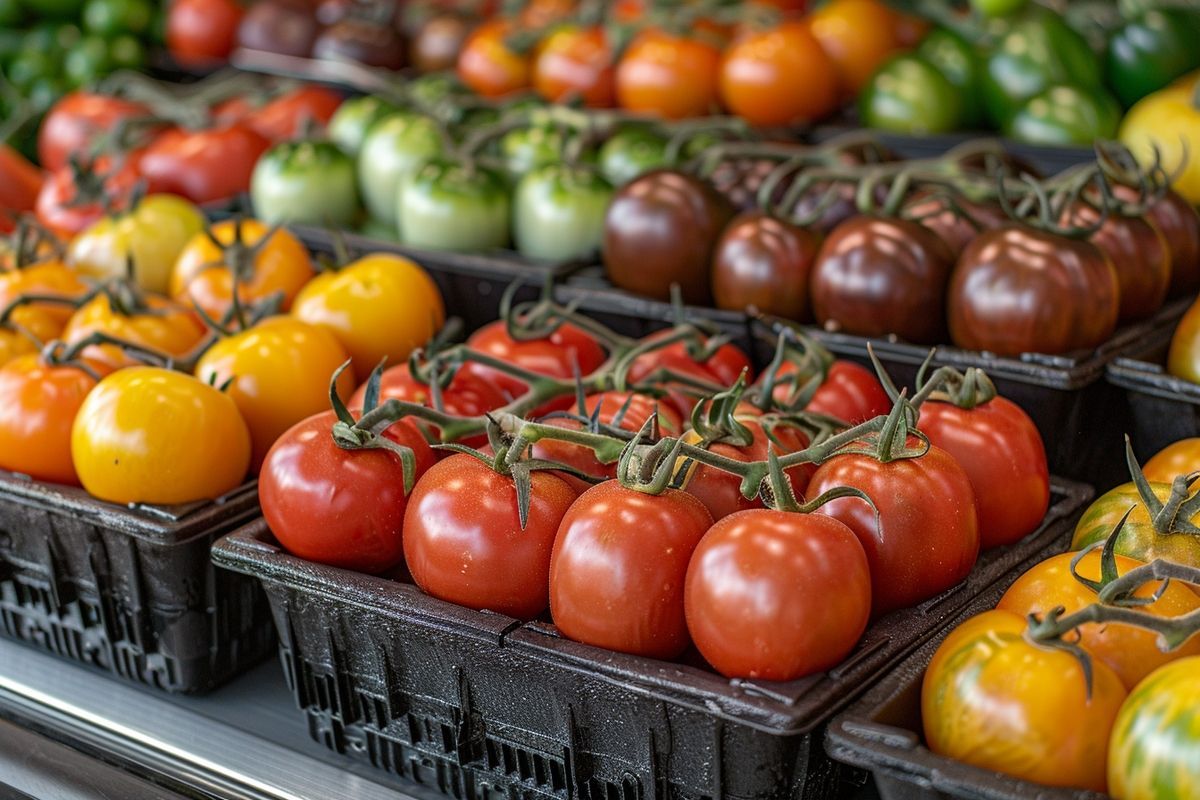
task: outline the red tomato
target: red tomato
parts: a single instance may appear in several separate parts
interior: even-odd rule
[[[81,202],[77,171],[69,165],[54,172],[44,184],[37,197],[36,214],[40,223],[62,239],[69,240],[104,217],[110,211],[120,211],[126,209],[141,179],[132,163],[126,163],[113,170],[108,158],[99,158],[92,168],[95,177],[89,179],[99,182],[98,192]],[[157,192],[155,188],[147,192]]]
[[[210,66],[227,60],[235,45],[237,30],[244,13],[243,7],[234,0],[173,0],[169,7],[166,29],[166,42],[169,53],[175,61],[184,66]]]
[[[457,71],[460,79],[470,88],[484,97],[497,98],[528,87],[531,79],[531,65],[529,56],[516,53],[504,41],[512,32],[512,23],[501,19],[494,19],[477,28],[468,38],[458,58]]]
[[[140,158],[139,170],[147,179],[162,187],[163,191],[180,195],[198,204],[213,203],[230,199],[249,189],[251,176],[258,159],[271,145],[268,140],[243,123],[235,123],[213,129],[197,131],[173,129],[162,134],[149,146]]]
[[[848,454],[836,456],[818,468],[809,485],[808,496],[815,497],[835,487],[847,486],[859,489],[872,499],[879,513],[879,523],[871,506],[859,498],[842,498],[827,503],[817,511],[845,523],[860,540],[871,567],[874,615],[914,605],[955,585],[969,573],[979,554],[979,537],[973,490],[968,475],[951,455],[932,445],[924,456],[882,462],[871,456]],[[918,443],[914,437],[909,443],[915,447]]]
[[[32,210],[42,187],[44,177],[41,171],[8,145],[0,143],[0,233],[10,231],[13,226],[11,215],[2,212],[22,212]]]
[[[1049,476],[1045,448],[1036,426],[1022,408],[1002,397],[996,397],[968,411],[946,402],[931,401],[921,405],[919,427],[934,444],[954,457],[967,473],[975,494],[980,530],[981,547],[985,549],[1016,542],[1037,528],[1045,515],[1049,504]]]
[[[71,155],[83,154],[99,135],[111,131],[121,120],[150,115],[150,110],[143,104],[104,95],[77,91],[66,95],[54,104],[42,123],[38,133],[38,158],[43,168],[53,172],[66,166]]]
[[[881,383],[871,371],[853,362],[837,359],[830,367],[824,381],[816,391],[805,410],[828,415],[854,425],[890,412],[892,403]],[[790,383],[775,386],[774,396],[777,403],[788,404],[794,395]],[[795,373],[797,368],[793,362],[785,362],[776,373],[778,378],[783,379]]]
[[[731,473],[701,464],[693,464],[688,477],[682,488],[699,498],[716,521],[738,511],[764,507],[759,496],[748,500],[741,493],[741,479]],[[805,449],[810,443],[808,436],[801,429],[788,425],[779,425],[773,429],[773,438],[769,438],[760,419],[739,415],[737,419],[752,432],[753,440],[749,446],[741,447],[721,442],[711,444],[706,450],[715,454],[743,462],[766,461],[771,447],[780,456]],[[788,469],[786,473],[797,497],[803,496],[816,467],[812,464],[803,464]],[[696,444],[700,441],[700,435],[691,430],[685,437],[685,442]]]
[[[586,106],[596,108],[610,108],[615,102],[613,55],[603,28],[589,28],[563,27],[552,33],[541,43],[534,65],[533,86],[542,97],[553,102],[574,98],[580,98]]]
[[[337,447],[330,432],[338,417],[330,410],[305,419],[285,432],[269,450],[259,477],[259,496],[265,519],[280,544],[293,555],[326,564],[369,573],[381,573],[397,565],[403,557],[402,533],[407,499],[403,492],[403,467],[398,455],[382,449],[348,451]],[[403,420],[384,431],[386,437],[413,450],[417,462],[416,477],[420,477],[436,461],[432,451],[415,426]]]
[[[562,633],[575,640],[621,652],[665,659],[678,658],[690,641],[684,611],[684,580],[693,551],[712,523],[709,514],[693,496],[670,488],[660,495],[647,495],[609,480],[588,490],[573,504],[561,521],[550,566],[550,604],[553,620]]]
[[[685,600],[688,629],[701,655],[724,676],[791,680],[830,668],[846,658],[865,628],[871,612],[871,578],[865,551],[847,526],[829,517],[761,509],[739,512],[715,523],[696,548],[686,576]]]
[[[311,123],[321,127],[326,126],[343,100],[341,95],[329,88],[315,85],[305,85],[284,94],[270,101],[260,108],[251,111],[244,117],[249,126],[262,136],[274,142],[294,139],[302,134],[306,125]]]
[[[414,581],[429,595],[475,609],[487,609],[523,620],[534,619],[548,607],[551,551],[560,522],[577,495],[563,480],[545,471],[533,472],[528,519],[524,528],[520,526],[516,487],[512,478],[498,473],[471,455],[455,454],[431,468],[413,491],[404,520],[404,554]]]
[[[705,41],[673,35],[651,29],[640,34],[625,51],[616,70],[616,92],[618,104],[626,110],[658,114],[670,120],[710,114],[718,106],[719,49]]]
[[[749,357],[737,346],[729,343],[722,345],[704,363],[699,363],[689,355],[685,343],[677,342],[637,357],[631,367],[627,376],[630,383],[638,383],[653,379],[657,371],[662,369],[706,381],[724,388],[732,386],[745,369],[749,380],[753,378]],[[670,398],[685,419],[689,419],[697,397],[677,388],[668,390]],[[649,335],[646,340],[661,337],[663,332]]]
[[[501,320],[485,325],[469,337],[467,344],[470,348],[538,374],[561,379],[572,379],[576,365],[581,375],[588,375],[602,365],[605,359],[605,352],[596,339],[581,329],[566,322],[547,338],[530,340],[517,340],[509,335],[505,322]],[[467,367],[471,372],[515,398],[527,391],[523,382],[489,367],[471,362]]]

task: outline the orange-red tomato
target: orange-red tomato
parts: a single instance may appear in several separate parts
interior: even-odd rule
[[[602,108],[612,106],[615,100],[613,53],[602,28],[563,27],[550,34],[540,45],[534,65],[533,83],[536,90],[545,99],[555,102],[578,97],[588,107]]]
[[[896,13],[880,0],[833,0],[811,16],[811,31],[834,62],[843,90],[856,95],[884,61],[903,47],[899,34],[900,25]]]
[[[838,87],[835,64],[825,52],[805,21],[790,21],[763,32],[752,32],[742,37],[727,50],[721,63],[720,82],[721,100],[730,111],[756,125],[781,125],[818,119],[833,111],[838,101]]]
[[[487,22],[474,31],[468,39],[459,55],[457,66],[458,77],[470,88],[484,97],[500,97],[528,87],[531,80],[531,59],[528,55],[514,52],[504,40],[512,31],[511,23],[498,19]]]
[[[712,112],[718,105],[718,80],[720,68],[720,51],[710,43],[698,39],[676,36],[654,30],[647,30],[638,36],[626,51],[617,68],[616,89],[618,104],[626,110],[656,114],[671,119],[699,116]]]

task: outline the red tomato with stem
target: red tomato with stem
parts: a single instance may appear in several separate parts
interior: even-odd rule
[[[605,351],[592,335],[570,323],[564,323],[546,338],[527,340],[514,339],[509,333],[505,321],[501,320],[483,326],[468,338],[467,345],[475,350],[527,370],[549,377],[569,380],[573,378],[577,366],[580,375],[586,376],[602,365],[605,359]],[[523,394],[527,388],[522,381],[492,368],[476,363],[468,363],[467,370],[515,398]]]
[[[248,190],[252,173],[259,157],[270,147],[271,142],[244,123],[234,123],[211,129],[194,131],[173,129],[161,134],[141,155],[138,166],[142,175],[166,192],[180,195],[198,204],[205,204],[228,200]]]
[[[718,106],[719,48],[701,39],[674,35],[651,29],[639,34],[626,50],[618,65],[616,73],[616,95],[619,106],[630,111],[657,114],[670,120],[707,115]]]
[[[671,660],[682,654],[689,642],[684,606],[684,582],[693,551],[713,522],[701,503],[687,493],[669,489],[657,496],[628,489],[615,480],[596,485],[580,496],[561,520],[550,566],[550,602],[552,618],[563,634],[575,640],[616,651]]]
[[[975,563],[979,552],[979,537],[973,489],[968,475],[950,454],[933,445],[923,456],[882,461],[871,455],[845,454],[834,457],[818,468],[810,483],[808,495],[815,497],[833,488],[845,486],[859,489],[874,501],[879,517],[866,501],[855,497],[835,499],[817,511],[843,522],[860,540],[871,568],[873,613],[877,616],[899,608],[910,607],[949,588],[964,579]],[[913,436],[908,443],[914,448],[920,444]]]
[[[55,172],[66,166],[71,155],[83,156],[97,138],[111,131],[123,120],[151,115],[149,108],[140,103],[110,96],[80,91],[76,91],[66,95],[52,106],[38,131],[38,159],[44,169]]]
[[[7,144],[0,143],[0,234],[13,229],[13,214],[4,212],[22,212],[32,210],[42,189],[44,176],[40,170]]]
[[[328,87],[313,85],[304,85],[274,98],[260,108],[249,111],[244,118],[247,124],[260,135],[273,142],[295,139],[303,135],[306,125],[312,124],[323,130],[343,100],[341,95]]]
[[[484,97],[497,98],[529,87],[531,78],[531,60],[528,55],[514,52],[505,41],[512,32],[512,22],[499,19],[494,19],[477,28],[468,38],[458,58],[457,71],[459,78],[470,88]]]
[[[512,477],[500,474],[472,455],[454,454],[431,468],[413,491],[404,520],[404,556],[416,585],[432,596],[478,610],[486,609],[522,620],[535,619],[549,604],[549,579],[551,552],[560,522],[578,495],[563,480],[543,470],[531,474],[530,503],[525,527],[520,524],[516,486]]]
[[[52,174],[38,193],[35,211],[39,222],[60,238],[69,240],[106,216],[111,211],[122,211],[126,209],[141,179],[134,165],[128,162],[114,168],[110,159],[101,158],[87,168],[93,174],[81,177],[78,169],[70,165],[63,167]],[[157,187],[147,187],[147,193],[157,193]]]
[[[828,415],[854,425],[889,413],[892,403],[881,383],[871,371],[853,362],[836,359],[829,368],[823,381],[804,410]],[[789,382],[777,384],[773,392],[776,402],[787,404],[795,394]],[[787,378],[796,372],[797,366],[792,362],[784,362],[776,374],[779,379]]]
[[[656,372],[663,370],[701,380],[723,389],[732,386],[744,370],[749,380],[753,378],[750,359],[740,348],[731,343],[722,344],[703,362],[698,361],[689,354],[687,344],[683,342],[675,342],[637,357],[630,368],[627,377],[629,382],[635,384],[654,379]],[[668,381],[668,394],[683,418],[689,419],[697,397],[677,387],[672,389]],[[661,332],[649,335],[644,341],[660,338],[666,334]]]
[[[739,512],[716,522],[696,547],[686,577],[685,604],[688,629],[698,650],[713,667],[726,676],[789,681],[833,667],[847,656],[865,629],[871,613],[871,577],[866,554],[853,532],[843,523],[824,515],[759,509]]]
[[[237,31],[244,13],[243,7],[235,0],[173,0],[169,7],[166,30],[166,44],[171,57],[182,66],[208,66],[227,61],[235,45]]]
[[[320,563],[373,574],[387,571],[402,561],[404,517],[409,500],[404,493],[403,464],[396,454],[384,449],[344,450],[334,442],[331,432],[337,417],[333,411],[326,411],[301,421],[284,433],[269,450],[259,476],[259,496],[265,519],[280,544],[293,555]],[[412,449],[417,462],[414,477],[419,479],[436,460],[427,442],[413,423],[403,420],[383,431],[386,438]]]
[[[553,32],[540,44],[534,64],[533,86],[544,99],[554,102],[575,98],[581,99],[585,106],[595,108],[610,108],[615,101],[613,54],[603,28],[582,28],[567,26]]]

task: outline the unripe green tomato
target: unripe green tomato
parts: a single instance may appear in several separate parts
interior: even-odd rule
[[[371,216],[384,222],[396,219],[398,190],[402,181],[422,167],[426,162],[442,153],[443,141],[436,122],[421,115],[402,112],[380,120],[368,132],[358,157],[358,176],[363,199]]]
[[[649,171],[667,166],[667,139],[654,131],[638,127],[630,127],[616,133],[601,146],[599,153],[599,164],[602,175],[613,187],[619,187]]]
[[[377,122],[399,111],[396,106],[376,96],[366,95],[347,99],[337,109],[330,121],[328,131],[329,138],[351,156],[357,156],[370,129]]]
[[[553,261],[568,261],[586,258],[598,252],[603,238],[605,213],[613,192],[611,185],[591,167],[554,164],[527,173],[517,186],[514,199],[514,231],[517,248],[522,254],[532,258]]]
[[[270,224],[283,223],[348,226],[359,217],[358,190],[353,160],[330,141],[297,141],[277,144],[265,153],[256,164],[251,181],[251,196],[257,217]]]
[[[507,247],[509,243],[510,203],[508,188],[505,179],[497,173],[479,165],[439,158],[428,162],[401,182],[397,197],[398,215],[398,230],[403,243],[416,247],[435,250],[466,251],[482,251]]]
[[[961,92],[942,73],[916,55],[900,55],[884,64],[873,76],[860,97],[860,115],[867,126],[892,131],[912,134],[949,132],[958,129],[963,123],[963,102]]]

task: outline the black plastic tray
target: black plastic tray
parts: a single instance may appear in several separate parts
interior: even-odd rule
[[[208,690],[268,656],[273,647],[270,611],[256,582],[212,567],[209,546],[218,537],[258,516],[257,485],[250,483],[215,501],[172,507],[139,506],[123,507],[98,501],[79,489],[34,481],[9,472],[0,472],[0,633],[68,659],[92,665],[128,680],[177,693]]]
[[[1164,447],[1181,439],[1200,436],[1200,385],[1167,374],[1164,365],[1169,342],[1169,337],[1149,342],[1107,365],[1107,380],[1124,391],[1132,422],[1129,430],[1136,455],[1143,463]]]
[[[544,797],[636,800],[647,797],[710,798],[824,798],[834,795],[843,771],[823,755],[820,726],[911,651],[938,632],[981,592],[1011,579],[1051,548],[1063,547],[1092,492],[1090,487],[1054,479],[1051,506],[1041,527],[1017,545],[986,552],[965,582],[918,607],[896,612],[872,624],[851,656],[833,671],[788,683],[725,679],[703,668],[623,655],[566,640],[547,622],[524,623],[498,614],[473,611],[426,596],[410,583],[311,563],[283,552],[261,519],[218,541],[211,552],[217,564],[261,579],[278,625],[284,671],[313,736],[330,748],[461,800]]]

